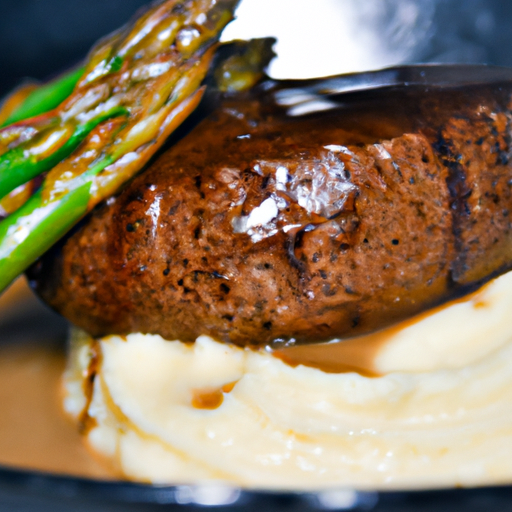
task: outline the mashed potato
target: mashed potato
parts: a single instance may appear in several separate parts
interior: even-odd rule
[[[355,373],[325,373],[319,369],[303,366],[291,367],[267,351],[255,352],[221,344],[204,335],[193,344],[164,340],[158,336],[135,334],[124,337],[111,336],[100,340],[93,351],[93,340],[75,333],[70,363],[65,379],[67,411],[77,419],[86,412],[92,421],[86,435],[92,449],[112,461],[128,478],[153,483],[195,483],[215,480],[252,488],[313,490],[337,486],[361,488],[397,488],[492,484],[512,481],[512,272],[498,278],[464,301],[457,301],[395,329],[375,355],[372,369],[381,375],[371,378]],[[90,401],[85,383],[94,350],[100,353]]]

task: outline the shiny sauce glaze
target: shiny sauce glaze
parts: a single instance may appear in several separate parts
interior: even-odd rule
[[[452,89],[400,88],[340,96],[335,109],[299,115],[289,96],[283,101],[283,91],[300,92],[296,84],[270,83],[246,95],[234,95],[215,102],[209,116],[192,118],[153,164],[60,246],[31,271],[38,294],[68,319],[94,336],[142,332],[192,343],[200,335],[241,346],[322,343],[335,338],[349,338],[369,334],[471,291],[509,267],[512,260],[512,190],[510,84]]]

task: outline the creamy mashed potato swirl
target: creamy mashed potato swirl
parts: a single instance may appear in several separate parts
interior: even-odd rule
[[[99,354],[91,401],[86,398],[84,383],[91,362],[93,341],[83,335],[75,334],[70,364],[65,380],[67,395],[64,407],[76,418],[85,413],[93,420],[86,438],[92,449],[111,460],[127,477],[145,482],[181,484],[216,480],[252,488],[313,490],[338,486],[360,488],[415,488],[512,482],[512,272],[491,282],[471,297],[439,309],[393,332],[375,356],[374,369],[382,375],[372,378],[353,373],[329,373],[301,365],[293,368],[266,351],[255,352],[218,343],[204,335],[193,344],[164,340],[158,336],[133,334],[124,338],[110,335],[96,344]]]

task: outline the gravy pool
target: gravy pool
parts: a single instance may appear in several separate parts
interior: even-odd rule
[[[107,479],[116,478],[115,474],[109,471],[89,453],[75,425],[62,413],[61,400],[61,379],[65,364],[64,349],[55,340],[62,336],[62,324],[33,297],[24,280],[18,280],[0,299],[0,465],[8,467],[84,477]]]

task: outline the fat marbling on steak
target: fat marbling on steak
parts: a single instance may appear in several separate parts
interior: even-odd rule
[[[426,90],[419,87],[396,87],[386,91],[350,94],[338,108],[294,117],[274,102],[273,88],[267,84],[249,93],[228,96],[220,100],[216,108],[192,126],[122,192],[93,213],[79,229],[41,259],[29,273],[34,286],[44,300],[78,326],[95,336],[135,332],[156,333],[170,340],[192,341],[204,333],[221,341],[254,346],[292,339],[299,343],[313,343],[371,332],[469,291],[511,267],[512,253],[511,221],[512,201],[510,85]]]

